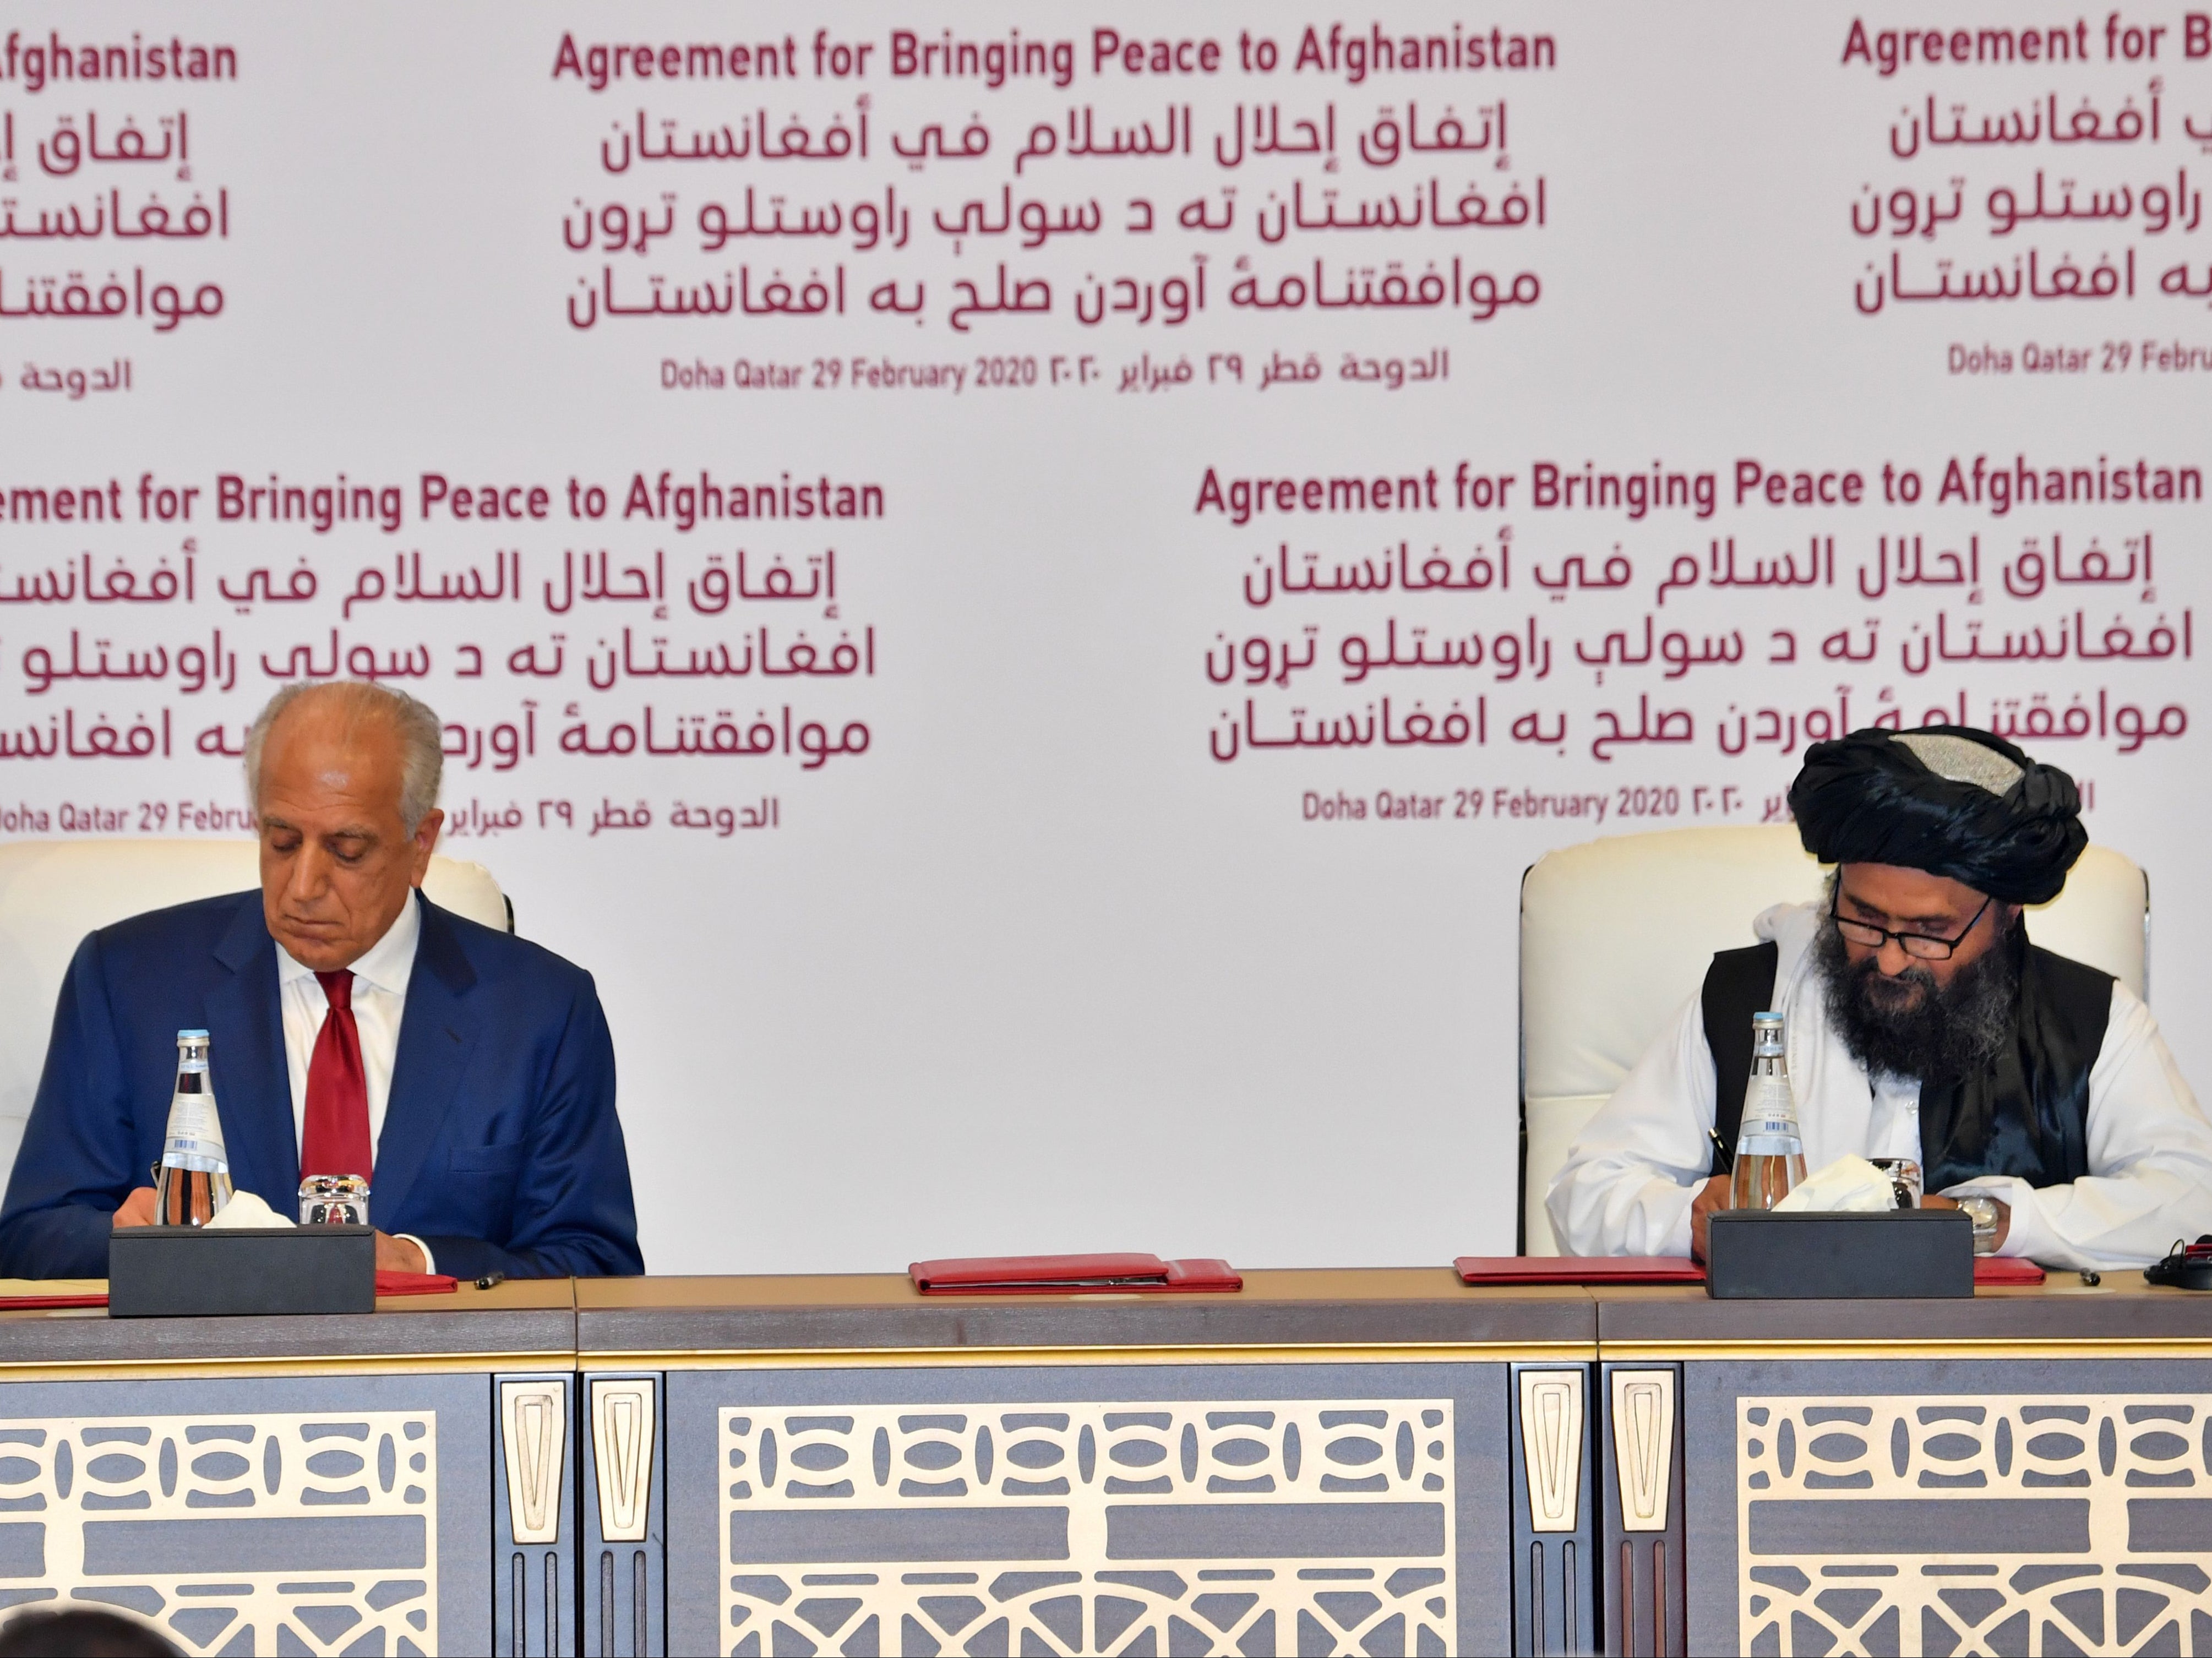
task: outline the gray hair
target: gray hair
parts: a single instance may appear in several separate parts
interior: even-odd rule
[[[268,735],[284,711],[302,701],[335,703],[349,730],[366,719],[387,720],[400,741],[402,776],[399,810],[405,832],[411,836],[438,799],[442,774],[442,726],[436,714],[424,702],[403,692],[367,682],[297,683],[280,689],[257,716],[248,733],[244,749],[244,768],[251,805],[258,811],[262,758]]]

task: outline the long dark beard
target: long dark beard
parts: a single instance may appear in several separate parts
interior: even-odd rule
[[[1824,983],[1830,1015],[1848,1052],[1870,1072],[1910,1079],[1972,1076],[1999,1052],[2014,1030],[2017,1016],[2020,940],[2017,929],[1958,973],[1948,988],[1939,987],[1929,968],[1917,963],[1893,978],[1882,975],[1872,954],[1854,966],[1832,915],[1822,919],[1814,944],[1814,961]]]

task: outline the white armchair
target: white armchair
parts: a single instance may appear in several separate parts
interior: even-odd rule
[[[0,1007],[11,1011],[0,1032],[0,1188],[4,1188],[38,1086],[62,978],[79,943],[94,930],[146,911],[258,886],[258,845],[252,841],[151,840],[25,841],[0,846]],[[510,907],[492,875],[478,864],[434,856],[424,885],[425,895],[441,907],[488,926],[512,931]]]
[[[1556,1254],[1543,1197],[1579,1129],[1613,1091],[1654,1036],[1698,986],[1715,951],[1754,944],[1752,920],[1768,905],[1815,897],[1825,871],[1802,849],[1795,826],[1690,829],[1605,838],[1547,853],[1523,876],[1521,932],[1521,1021],[1523,1249],[1528,1254]],[[2145,874],[2121,854],[2094,845],[2083,853],[2058,899],[2030,913],[2030,936],[2039,944],[2115,975],[2141,995],[2146,992],[2148,905]]]

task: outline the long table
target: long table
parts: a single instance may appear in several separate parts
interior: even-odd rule
[[[124,1321],[90,1310],[0,1313],[0,1605],[101,1601],[154,1619],[187,1651],[214,1653],[1472,1653],[2212,1652],[2212,1301],[2116,1273],[1949,1302],[1714,1303],[1695,1290],[1468,1290],[1449,1271],[1251,1272],[1236,1297],[927,1297],[894,1276],[552,1281],[385,1302],[373,1318]]]
[[[554,1641],[572,1641],[574,1553],[550,1527],[566,1473],[561,1453],[574,1379],[574,1288],[566,1281],[509,1284],[459,1297],[392,1297],[374,1316],[111,1321],[100,1309],[0,1313],[0,1608],[37,1603],[103,1602],[153,1619],[186,1651],[227,1654],[548,1652],[549,1618],[563,1619]],[[526,1649],[512,1643],[513,1604],[494,1576],[506,1553],[489,1546],[508,1531],[529,1538]]]
[[[1686,1621],[1692,1651],[1768,1653],[2212,1653],[2212,1297],[2146,1286],[2139,1272],[2108,1273],[2095,1289],[2057,1272],[2040,1289],[1983,1291],[1969,1301],[1717,1303],[1692,1290],[1609,1291],[1597,1306],[1604,1387],[1645,1371],[1678,1375]],[[1608,1620],[1644,1616],[1607,1598]]]

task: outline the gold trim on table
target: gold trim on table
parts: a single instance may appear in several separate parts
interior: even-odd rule
[[[1370,1344],[1209,1345],[738,1349],[582,1351],[576,1362],[582,1370],[845,1369],[1093,1365],[1595,1362],[1599,1354],[1595,1342],[1571,1341],[1437,1344],[1386,1345]]]
[[[2212,1359],[2212,1339],[1974,1339],[1899,1338],[1883,1340],[1771,1339],[1753,1341],[1607,1340],[1601,1344],[1607,1362],[1742,1362],[1978,1360],[2002,1359],[2047,1360]]]
[[[568,1349],[549,1351],[445,1354],[209,1357],[64,1361],[0,1362],[0,1383],[86,1381],[91,1382],[371,1375],[433,1375],[574,1370],[576,1356]]]

